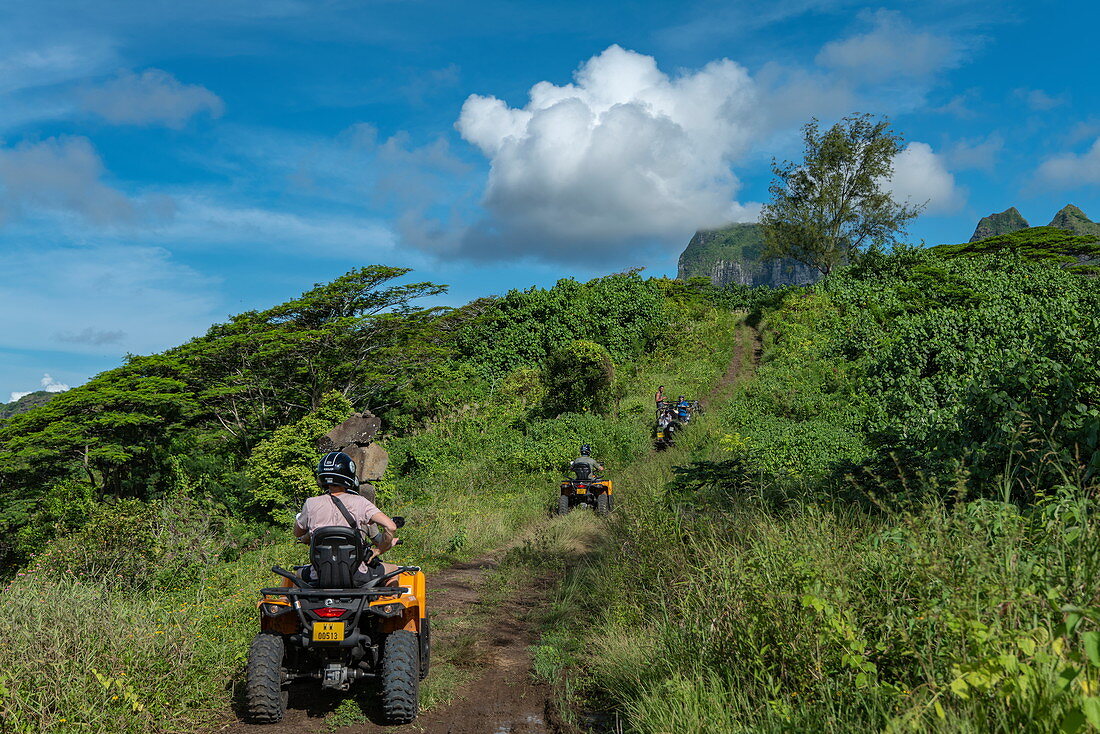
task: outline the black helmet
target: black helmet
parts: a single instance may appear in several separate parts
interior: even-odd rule
[[[359,487],[355,463],[349,455],[343,452],[330,452],[322,457],[315,471],[316,480],[319,486],[324,487],[328,485],[337,485],[354,490]]]
[[[590,456],[591,452],[591,446],[588,444],[583,444],[580,449],[580,454],[583,456]]]

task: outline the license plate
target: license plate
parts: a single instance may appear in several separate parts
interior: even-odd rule
[[[583,486],[579,486],[577,487],[576,488],[576,493],[579,494],[585,494],[587,489]]]
[[[313,626],[312,637],[312,641],[325,642],[340,642],[344,640],[344,622],[315,622]]]
[[[660,440],[664,438],[664,433],[662,432],[658,432],[657,436],[658,440]]]

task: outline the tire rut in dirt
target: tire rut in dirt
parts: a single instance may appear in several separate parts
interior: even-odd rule
[[[409,723],[415,719],[418,713],[420,670],[419,650],[420,644],[416,634],[408,631],[397,631],[390,634],[386,639],[382,665],[382,709],[387,722],[393,724]]]
[[[261,633],[254,638],[249,651],[246,672],[245,697],[245,713],[249,722],[260,724],[269,724],[281,721],[286,712],[288,693],[282,686],[282,665],[284,654],[284,644],[282,638],[276,635]]]

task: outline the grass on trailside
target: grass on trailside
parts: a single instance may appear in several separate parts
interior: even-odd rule
[[[793,294],[765,318],[765,352],[757,374],[684,434],[677,449],[640,461],[619,479],[626,491],[603,540],[561,584],[536,657],[537,672],[558,683],[568,712],[615,717],[627,732],[1003,732],[1094,731],[1100,727],[1100,526],[1097,522],[1096,363],[1086,364],[1080,351],[1098,338],[1096,284],[1049,266],[1014,259],[946,262],[923,252],[907,252],[868,259],[805,293]]]

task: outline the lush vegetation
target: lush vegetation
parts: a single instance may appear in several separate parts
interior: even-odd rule
[[[607,525],[575,512],[508,556],[502,573],[564,574],[535,653],[535,670],[557,684],[565,711],[617,715],[627,731],[1077,731],[1100,724],[1100,531],[1094,514],[1100,461],[1100,286],[1064,263],[1068,235],[1036,228],[968,246],[868,252],[809,289],[714,288],[703,282],[644,279],[636,272],[508,294],[455,309],[418,309],[415,298],[440,291],[433,284],[393,285],[405,271],[368,267],[267,311],[245,314],[166,354],[141,357],[0,426],[0,491],[12,577],[0,598],[0,720],[8,731],[201,731],[225,720],[254,624],[256,591],[271,564],[299,562],[305,549],[288,541],[286,518],[311,490],[309,467],[317,438],[353,410],[368,408],[383,416],[391,467],[377,489],[384,508],[409,517],[400,557],[435,570],[504,544],[546,513],[560,469],[584,441],[615,475],[618,507]],[[709,408],[667,453],[649,451],[652,390],[659,386],[706,400]],[[424,693],[428,706],[444,700],[469,671],[443,649]],[[736,382],[720,381],[732,359],[742,367]],[[58,631],[49,649],[38,638],[43,628]],[[352,700],[340,721],[363,717]]]
[[[453,310],[416,310],[409,297],[438,290],[432,285],[391,286],[399,271],[366,268],[268,311],[245,314],[166,354],[138,358],[8,423],[0,434],[8,538],[16,538],[7,558],[25,561],[0,595],[0,725],[8,731],[205,731],[231,716],[230,699],[255,627],[256,589],[270,580],[269,566],[303,561],[306,548],[289,542],[288,519],[309,492],[317,438],[355,409],[370,408],[384,417],[391,468],[378,488],[381,506],[408,519],[399,558],[437,569],[501,545],[548,510],[560,470],[586,441],[608,466],[624,466],[649,452],[650,385],[663,382],[694,393],[713,381],[728,361],[724,346],[733,318],[716,301],[760,296],[642,278],[636,272],[518,292]],[[424,695],[429,706],[467,673],[442,650]],[[577,369],[583,378],[591,365],[598,402],[586,403],[586,394],[561,402]],[[52,629],[48,650],[39,636]]]
[[[1073,731],[1100,726],[1100,532],[1094,499],[1100,484],[1100,372],[1091,356],[1100,346],[1100,291],[1095,280],[1012,253],[974,256],[903,249],[891,255],[873,253],[763,314],[764,360],[724,406],[694,425],[668,459],[656,455],[633,466],[619,484],[629,488],[604,545],[566,579],[537,656],[541,672],[574,694],[567,703],[618,714],[632,731]],[[598,621],[587,628],[572,623],[578,616]]]

